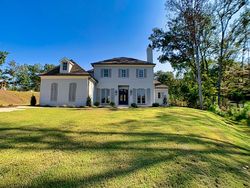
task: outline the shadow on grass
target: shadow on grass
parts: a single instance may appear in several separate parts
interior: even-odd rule
[[[41,177],[37,180],[33,181],[32,187],[62,187],[95,186],[117,178],[126,176],[138,171],[147,169],[154,166],[172,162],[175,162],[177,166],[182,166],[181,171],[177,170],[165,181],[155,183],[155,187],[161,187],[187,185],[196,177],[203,173],[197,162],[204,162],[208,164],[210,173],[209,175],[215,186],[220,186],[220,180],[216,179],[220,173],[227,172],[238,178],[243,179],[249,185],[247,181],[250,177],[240,169],[245,163],[235,160],[237,166],[231,164],[218,158],[231,158],[232,156],[247,157],[250,155],[249,148],[241,147],[228,142],[201,136],[194,134],[175,134],[156,132],[140,132],[90,131],[75,131],[59,129],[55,129],[28,127],[12,127],[7,123],[3,123],[4,127],[0,127],[0,137],[1,139],[0,150],[15,149],[23,151],[35,151],[52,150],[86,152],[102,152],[110,156],[114,155],[118,152],[130,153],[131,151],[134,154],[129,161],[128,166],[117,168],[112,168],[104,172],[92,175],[87,175],[83,177],[77,177],[70,179],[61,178],[57,179],[55,178],[50,179]],[[124,126],[136,123],[135,119],[118,123]],[[157,116],[157,120],[166,121],[169,117],[162,114]],[[186,162],[181,162],[184,158]],[[211,155],[216,156],[218,157],[211,157]],[[40,125],[42,128],[44,125]],[[39,127],[39,125],[34,126]]]

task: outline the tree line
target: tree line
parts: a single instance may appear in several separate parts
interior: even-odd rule
[[[54,68],[54,64],[48,64],[42,65],[38,63],[36,64],[31,65],[27,64],[19,64],[13,60],[8,62],[6,62],[6,57],[7,59],[8,52],[0,51],[0,79],[4,80],[8,83],[7,86],[9,90],[28,91],[32,90],[35,91],[39,91],[40,87],[40,79],[39,74],[46,72]]]
[[[154,28],[152,33],[149,38],[151,41],[151,46],[162,53],[158,58],[161,63],[170,63],[176,73],[175,75],[171,72],[157,72],[155,76],[158,80],[168,85],[172,103],[185,103],[182,105],[204,109],[217,103],[220,108],[227,105],[228,101],[243,102],[250,99],[250,59],[249,55],[250,47],[250,13],[249,2],[246,0],[167,0],[165,5],[168,14],[166,28]]]

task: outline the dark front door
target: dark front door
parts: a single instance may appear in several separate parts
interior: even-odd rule
[[[128,105],[128,89],[119,89],[119,105]]]

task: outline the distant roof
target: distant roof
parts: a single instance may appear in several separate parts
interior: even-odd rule
[[[137,59],[125,57],[117,57],[119,58],[114,58],[101,61],[92,63],[92,66],[102,64],[110,65],[111,63],[111,65],[115,64],[120,65],[154,65],[156,64],[145,61]]]
[[[76,76],[82,76],[87,75],[85,76],[91,75],[81,67],[75,62],[73,60],[69,60],[73,65],[69,73],[60,73],[60,65],[47,72],[40,75],[41,76],[73,76],[71,75]]]
[[[168,86],[164,84],[163,84],[157,80],[154,80],[154,83],[155,89],[168,89]]]

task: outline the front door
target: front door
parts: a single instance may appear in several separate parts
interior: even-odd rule
[[[128,89],[119,89],[119,105],[128,105]]]

